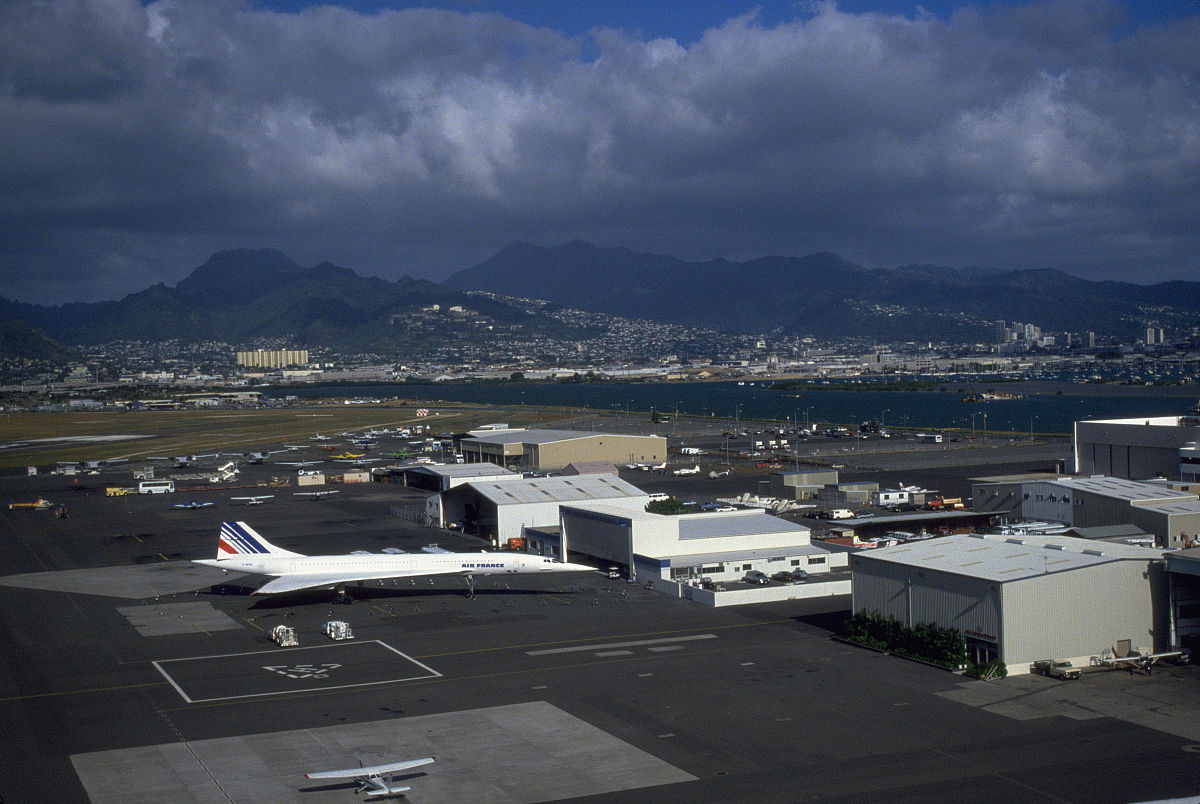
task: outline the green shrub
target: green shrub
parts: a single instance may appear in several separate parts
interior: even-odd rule
[[[956,629],[951,629],[923,622],[911,628],[905,626],[894,618],[885,616],[875,610],[854,613],[843,624],[841,634],[845,639],[875,648],[886,650],[956,670],[966,663],[966,649],[961,633]]]

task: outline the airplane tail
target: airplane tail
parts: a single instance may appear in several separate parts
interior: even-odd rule
[[[278,557],[301,557],[301,555],[275,546],[262,537],[244,522],[223,522],[221,528],[218,542],[217,555],[218,559],[244,555],[260,555]]]

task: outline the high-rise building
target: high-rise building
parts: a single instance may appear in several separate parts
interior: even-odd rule
[[[252,351],[240,351],[236,353],[237,366],[247,368],[281,368],[289,366],[306,365],[308,361],[308,350],[254,350]]]

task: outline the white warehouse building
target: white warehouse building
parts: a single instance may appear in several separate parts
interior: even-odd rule
[[[761,510],[669,516],[630,510],[603,503],[562,505],[560,528],[529,531],[530,549],[577,558],[582,557],[626,567],[632,580],[686,588],[689,598],[698,599],[696,587],[703,577],[716,583],[739,582],[749,571],[758,570],[769,576],[778,572],[802,570],[813,575],[814,581],[834,568],[846,567],[848,554],[811,544],[809,528],[771,515]],[[755,601],[849,593],[848,579],[836,585],[815,583],[777,586],[752,592]],[[748,594],[746,601],[726,597],[724,602],[750,602]]]
[[[1030,536],[1013,537],[971,534],[945,537],[853,554],[851,558],[853,612],[876,610],[911,627],[924,621],[961,631],[967,644],[969,659],[979,664],[996,658],[1005,663],[1010,673],[1026,673],[1034,660],[1063,659],[1085,665],[1108,648],[1123,656],[1133,649],[1165,650],[1170,642],[1167,583],[1161,550],[1061,536]]]

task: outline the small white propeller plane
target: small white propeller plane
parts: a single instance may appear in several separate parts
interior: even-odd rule
[[[323,490],[325,491],[303,492],[293,492],[293,496],[298,497],[304,497],[312,500],[316,500],[340,493],[339,490]]]
[[[249,496],[233,497],[229,498],[231,502],[234,501],[243,502],[247,505],[259,505],[264,503],[268,500],[273,499],[275,495],[258,495],[256,496]]]
[[[367,797],[377,797],[403,794],[412,788],[408,786],[393,786],[393,777],[415,768],[434,763],[434,756],[418,759],[380,765],[310,773],[305,773],[305,778],[313,780],[352,780],[358,783],[358,792],[366,792]]]

